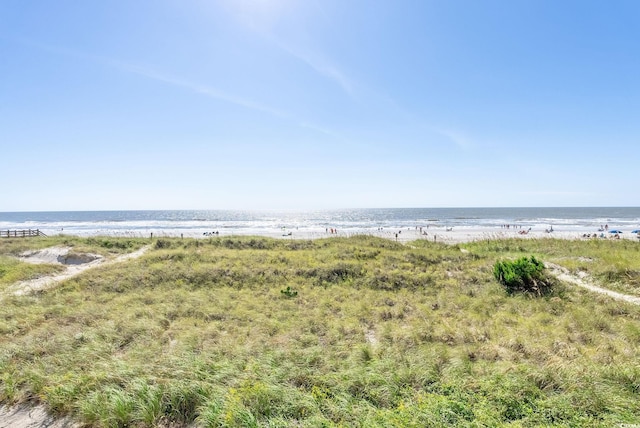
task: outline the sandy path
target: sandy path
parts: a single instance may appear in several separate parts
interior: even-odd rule
[[[594,292],[606,295],[615,299],[638,305],[640,305],[640,297],[633,296],[624,294],[600,287],[596,286],[585,281],[583,277],[571,274],[567,269],[555,264],[550,263],[546,263],[546,265],[554,276],[561,280],[584,288]]]
[[[45,290],[54,287],[61,282],[77,275],[85,271],[98,266],[105,266],[136,258],[142,256],[145,252],[149,250],[150,246],[146,246],[136,251],[118,256],[112,259],[107,259],[101,258],[85,264],[68,266],[65,271],[60,274],[38,278],[32,280],[19,282],[9,287],[6,292],[7,294],[22,295],[28,294],[37,291]]]
[[[57,419],[48,414],[45,407],[40,405],[33,407],[25,404],[20,406],[12,407],[0,406],[0,428],[40,428],[44,427],[49,428],[76,428],[82,425],[73,422],[67,418]]]

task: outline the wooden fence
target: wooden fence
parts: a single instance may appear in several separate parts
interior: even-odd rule
[[[20,238],[27,237],[48,236],[38,229],[29,229],[27,230],[0,230],[0,238]]]

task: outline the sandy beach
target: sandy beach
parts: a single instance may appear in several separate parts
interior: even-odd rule
[[[393,208],[280,211],[187,210],[75,212],[0,213],[0,233],[6,235],[12,231],[37,230],[49,236],[112,237],[148,238],[172,237],[199,238],[238,236],[261,236],[282,239],[313,239],[362,235],[377,236],[402,242],[420,239],[434,240],[438,242],[456,243],[487,239],[508,238],[549,238],[574,239],[638,239],[634,231],[640,230],[640,208],[624,207],[548,208]],[[610,232],[615,230],[623,232],[618,236]]]
[[[221,230],[212,232],[168,230],[157,230],[146,233],[139,231],[135,233],[124,231],[117,233],[110,232],[109,236],[125,236],[148,237],[153,233],[153,238],[170,237],[199,238],[208,238],[236,236],[262,236],[281,239],[315,239],[345,237],[361,235],[375,236],[404,243],[420,239],[451,244],[494,239],[574,239],[585,240],[589,239],[610,240],[623,239],[639,241],[638,235],[626,230],[619,234],[606,232],[595,231],[590,228],[572,228],[568,230],[555,227],[553,231],[519,228],[485,227],[434,227],[425,228],[402,228],[358,229],[352,228],[343,230],[330,228],[326,230],[314,229],[290,229],[284,228],[280,231],[272,230],[255,233],[255,231]]]
[[[335,234],[319,232],[291,231],[291,235],[278,237],[300,239],[313,239],[338,236],[344,237],[362,234],[377,236],[401,242],[408,242],[419,239],[454,244],[481,240],[500,239],[577,239],[581,240],[594,239],[606,240],[629,239],[640,241],[637,235],[629,232],[619,234],[604,232],[595,232],[587,228],[576,230],[555,230],[551,233],[544,230],[531,230],[526,233],[526,229],[486,228],[479,227],[449,228],[436,228],[432,227],[421,231],[409,228],[393,230],[388,229],[380,230],[347,231],[343,232],[339,230]]]

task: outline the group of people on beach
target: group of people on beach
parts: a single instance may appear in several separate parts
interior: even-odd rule
[[[605,234],[601,232],[600,234],[596,233],[590,234],[586,233],[581,236],[584,238],[606,238]],[[619,234],[616,233],[611,236],[612,239],[620,239],[620,238]]]

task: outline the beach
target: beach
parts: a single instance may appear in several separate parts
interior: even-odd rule
[[[208,239],[237,236],[255,236],[282,239],[313,240],[318,239],[345,238],[361,235],[379,237],[402,243],[406,243],[417,240],[422,240],[450,244],[455,244],[486,240],[511,239],[558,239],[581,240],[617,240],[622,239],[640,241],[637,234],[628,231],[620,233],[611,233],[603,231],[595,231],[591,228],[573,228],[569,230],[555,229],[551,232],[546,229],[536,230],[489,227],[452,227],[408,228],[395,228],[363,229],[353,228],[345,229],[329,228],[325,230],[316,229],[284,228],[280,230],[263,229],[258,231],[254,230],[226,230],[210,231],[171,229],[125,230],[112,230],[100,232],[74,234],[62,230],[56,235],[125,237],[138,238],[185,238]]]
[[[337,237],[348,237],[358,235],[364,235],[380,237],[404,243],[419,240],[423,240],[453,244],[485,240],[510,239],[565,239],[586,240],[590,239],[607,240],[626,239],[639,240],[637,235],[629,232],[618,234],[603,232],[594,232],[590,229],[586,228],[579,230],[554,230],[550,232],[543,230],[531,230],[526,233],[519,233],[527,229],[512,229],[485,227],[471,227],[449,228],[444,227],[440,228],[416,229],[406,228],[375,230],[359,230],[338,231],[333,234],[320,231],[292,231],[281,234],[271,233],[264,236],[287,239],[313,239]]]
[[[309,225],[274,227],[280,218],[256,228],[259,219],[212,233],[215,220],[179,220],[159,226],[157,218],[133,228],[133,217],[107,226],[95,213],[92,222],[82,219],[85,230],[67,218],[63,232],[43,221],[50,238],[1,238],[0,323],[5,378],[0,393],[0,426],[110,426],[114,420],[123,426],[255,426],[259,416],[262,425],[295,426],[387,426],[464,425],[476,420],[485,425],[549,426],[561,420],[567,426],[601,425],[612,426],[636,423],[640,414],[634,373],[638,360],[640,281],[638,244],[632,219],[626,221],[619,239],[610,230],[624,223],[624,218],[609,222],[607,233],[572,219],[552,224],[479,225],[485,218],[422,222],[409,218],[340,219],[341,227]],[[509,267],[544,263],[543,288],[513,292],[495,272],[506,261]],[[505,415],[505,397],[510,397],[518,413]],[[226,422],[241,411],[253,419]],[[385,239],[347,238],[367,234]],[[366,224],[388,221],[385,227]],[[269,236],[276,239],[255,239],[250,236]]]
[[[480,227],[452,228],[431,228],[422,232],[408,229],[397,231],[398,242],[409,242],[418,239],[454,244],[484,240],[509,239],[566,239],[587,240],[591,239],[606,240],[627,239],[638,240],[637,235],[629,232],[618,234],[594,231],[589,228],[566,230],[559,230],[555,229],[551,232],[544,230]],[[382,231],[373,233],[373,235],[396,240],[396,231]]]
[[[49,236],[64,235],[86,237],[98,236],[143,238],[160,237],[202,238],[236,236],[262,236],[283,239],[313,239],[362,235],[376,236],[404,242],[420,239],[453,244],[488,239],[524,238],[595,239],[637,239],[636,230],[640,229],[640,208],[628,207],[555,208],[400,208],[293,211],[170,210],[164,211],[87,211],[0,213],[0,231],[38,230]],[[610,233],[615,230],[623,233]]]

